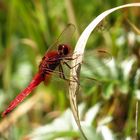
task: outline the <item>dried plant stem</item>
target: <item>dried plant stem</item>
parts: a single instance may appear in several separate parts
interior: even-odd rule
[[[139,110],[138,112],[139,104],[137,100],[136,104],[136,108],[135,121],[135,133],[138,140],[140,139],[139,137],[138,126],[138,118],[139,114],[138,116]]]
[[[72,61],[72,67],[76,65],[77,66],[70,70],[70,77],[74,77],[76,78],[78,82],[71,82],[75,80],[73,79],[70,81],[69,92],[70,101],[73,114],[76,122],[79,128],[79,129],[86,140],[88,140],[87,139],[81,127],[78,111],[77,101],[77,97],[76,95],[79,89],[79,86],[78,86],[80,82],[79,80],[79,76],[81,67],[82,59],[83,61],[83,56],[81,55],[81,57],[79,57],[76,59]],[[132,4],[127,4],[110,9],[102,13],[98,16],[88,25],[79,38],[79,40],[77,42],[74,52],[74,58],[76,55],[83,54],[84,54],[85,47],[88,39],[90,35],[95,28],[105,17],[117,10],[119,10],[123,8],[132,7],[136,7],[140,6],[140,3],[130,3]],[[80,64],[78,65],[76,64]]]
[[[69,18],[69,22],[75,25],[76,29],[75,35],[76,33],[76,38],[78,38],[80,36],[77,24],[74,11],[72,3],[72,0],[65,0],[66,8],[67,13]]]

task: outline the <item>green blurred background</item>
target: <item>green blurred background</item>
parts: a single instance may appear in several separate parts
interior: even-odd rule
[[[86,52],[100,48],[105,50],[112,55],[112,59],[106,62],[101,59],[92,61],[92,56],[85,58],[86,64],[83,68],[82,74],[96,78],[98,81],[88,81],[81,80],[82,86],[78,99],[79,108],[81,116],[81,120],[86,120],[83,126],[84,131],[89,138],[99,140],[110,140],[132,138],[137,139],[136,130],[135,128],[138,124],[138,133],[140,130],[140,121],[139,116],[137,123],[135,120],[136,104],[140,98],[140,47],[139,49],[140,41],[140,21],[140,8],[134,8],[124,9],[114,13],[107,17],[96,29],[92,34],[87,44]],[[74,46],[79,36],[89,23],[97,16],[104,11],[111,8],[124,4],[134,2],[138,2],[138,0],[120,0],[116,1],[106,0],[59,0],[0,0],[0,112],[3,112],[15,96],[28,85],[35,73],[37,72],[39,63],[48,47],[54,42],[68,23],[72,23],[76,26],[76,31],[71,44]],[[32,95],[6,118],[0,118],[0,140],[19,140],[23,139],[44,140],[59,140],[56,138],[62,138],[62,140],[77,140],[81,139],[75,123],[69,110],[70,106],[68,95],[68,83],[54,76],[54,77],[48,86],[41,84],[33,91]]]

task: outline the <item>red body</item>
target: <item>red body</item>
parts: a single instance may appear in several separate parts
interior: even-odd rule
[[[3,117],[13,110],[17,105],[23,101],[25,97],[29,95],[35,87],[39,85],[43,80],[48,81],[52,73],[55,69],[60,63],[61,60],[65,58],[69,53],[69,47],[66,45],[62,44],[58,46],[58,50],[54,51],[51,51],[47,53],[46,54],[42,59],[42,60],[39,66],[39,70],[37,74],[34,77],[28,86],[12,101],[8,107],[2,114]]]
[[[43,81],[44,81],[44,77],[41,77],[40,73],[37,73],[34,77],[33,79],[28,86],[28,87],[23,90],[10,104],[6,110],[2,113],[2,117],[3,117],[13,110],[19,103],[23,101],[25,97],[29,95],[33,89]]]

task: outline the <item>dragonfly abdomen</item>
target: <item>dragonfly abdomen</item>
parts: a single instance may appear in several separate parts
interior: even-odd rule
[[[34,77],[31,82],[18,96],[12,101],[8,107],[2,114],[3,117],[13,110],[17,105],[25,99],[25,97],[29,95],[33,89],[43,81],[45,80],[45,76],[44,78],[40,73],[37,73]]]

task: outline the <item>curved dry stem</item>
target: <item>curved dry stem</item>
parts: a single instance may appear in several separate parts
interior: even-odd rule
[[[78,39],[74,52],[74,56],[72,57],[75,57],[75,55],[79,54],[84,54],[85,47],[88,39],[91,33],[100,22],[107,16],[113,12],[120,9],[129,7],[133,7],[140,6],[140,3],[130,3],[132,4],[128,4],[116,7],[108,10],[104,12],[98,16],[88,25],[79,38],[79,41]],[[88,140],[87,139],[81,127],[78,111],[77,102],[77,98],[76,96],[79,89],[79,85],[80,81],[76,82],[71,82],[72,80],[70,81],[69,91],[69,95],[71,107],[75,120],[78,126],[80,131],[84,138],[84,139]],[[81,55],[78,58],[73,60],[72,63],[72,67],[76,65],[78,63],[79,65],[70,70],[70,77],[76,77],[77,81],[79,78],[79,76],[82,62],[83,58],[83,56]]]

